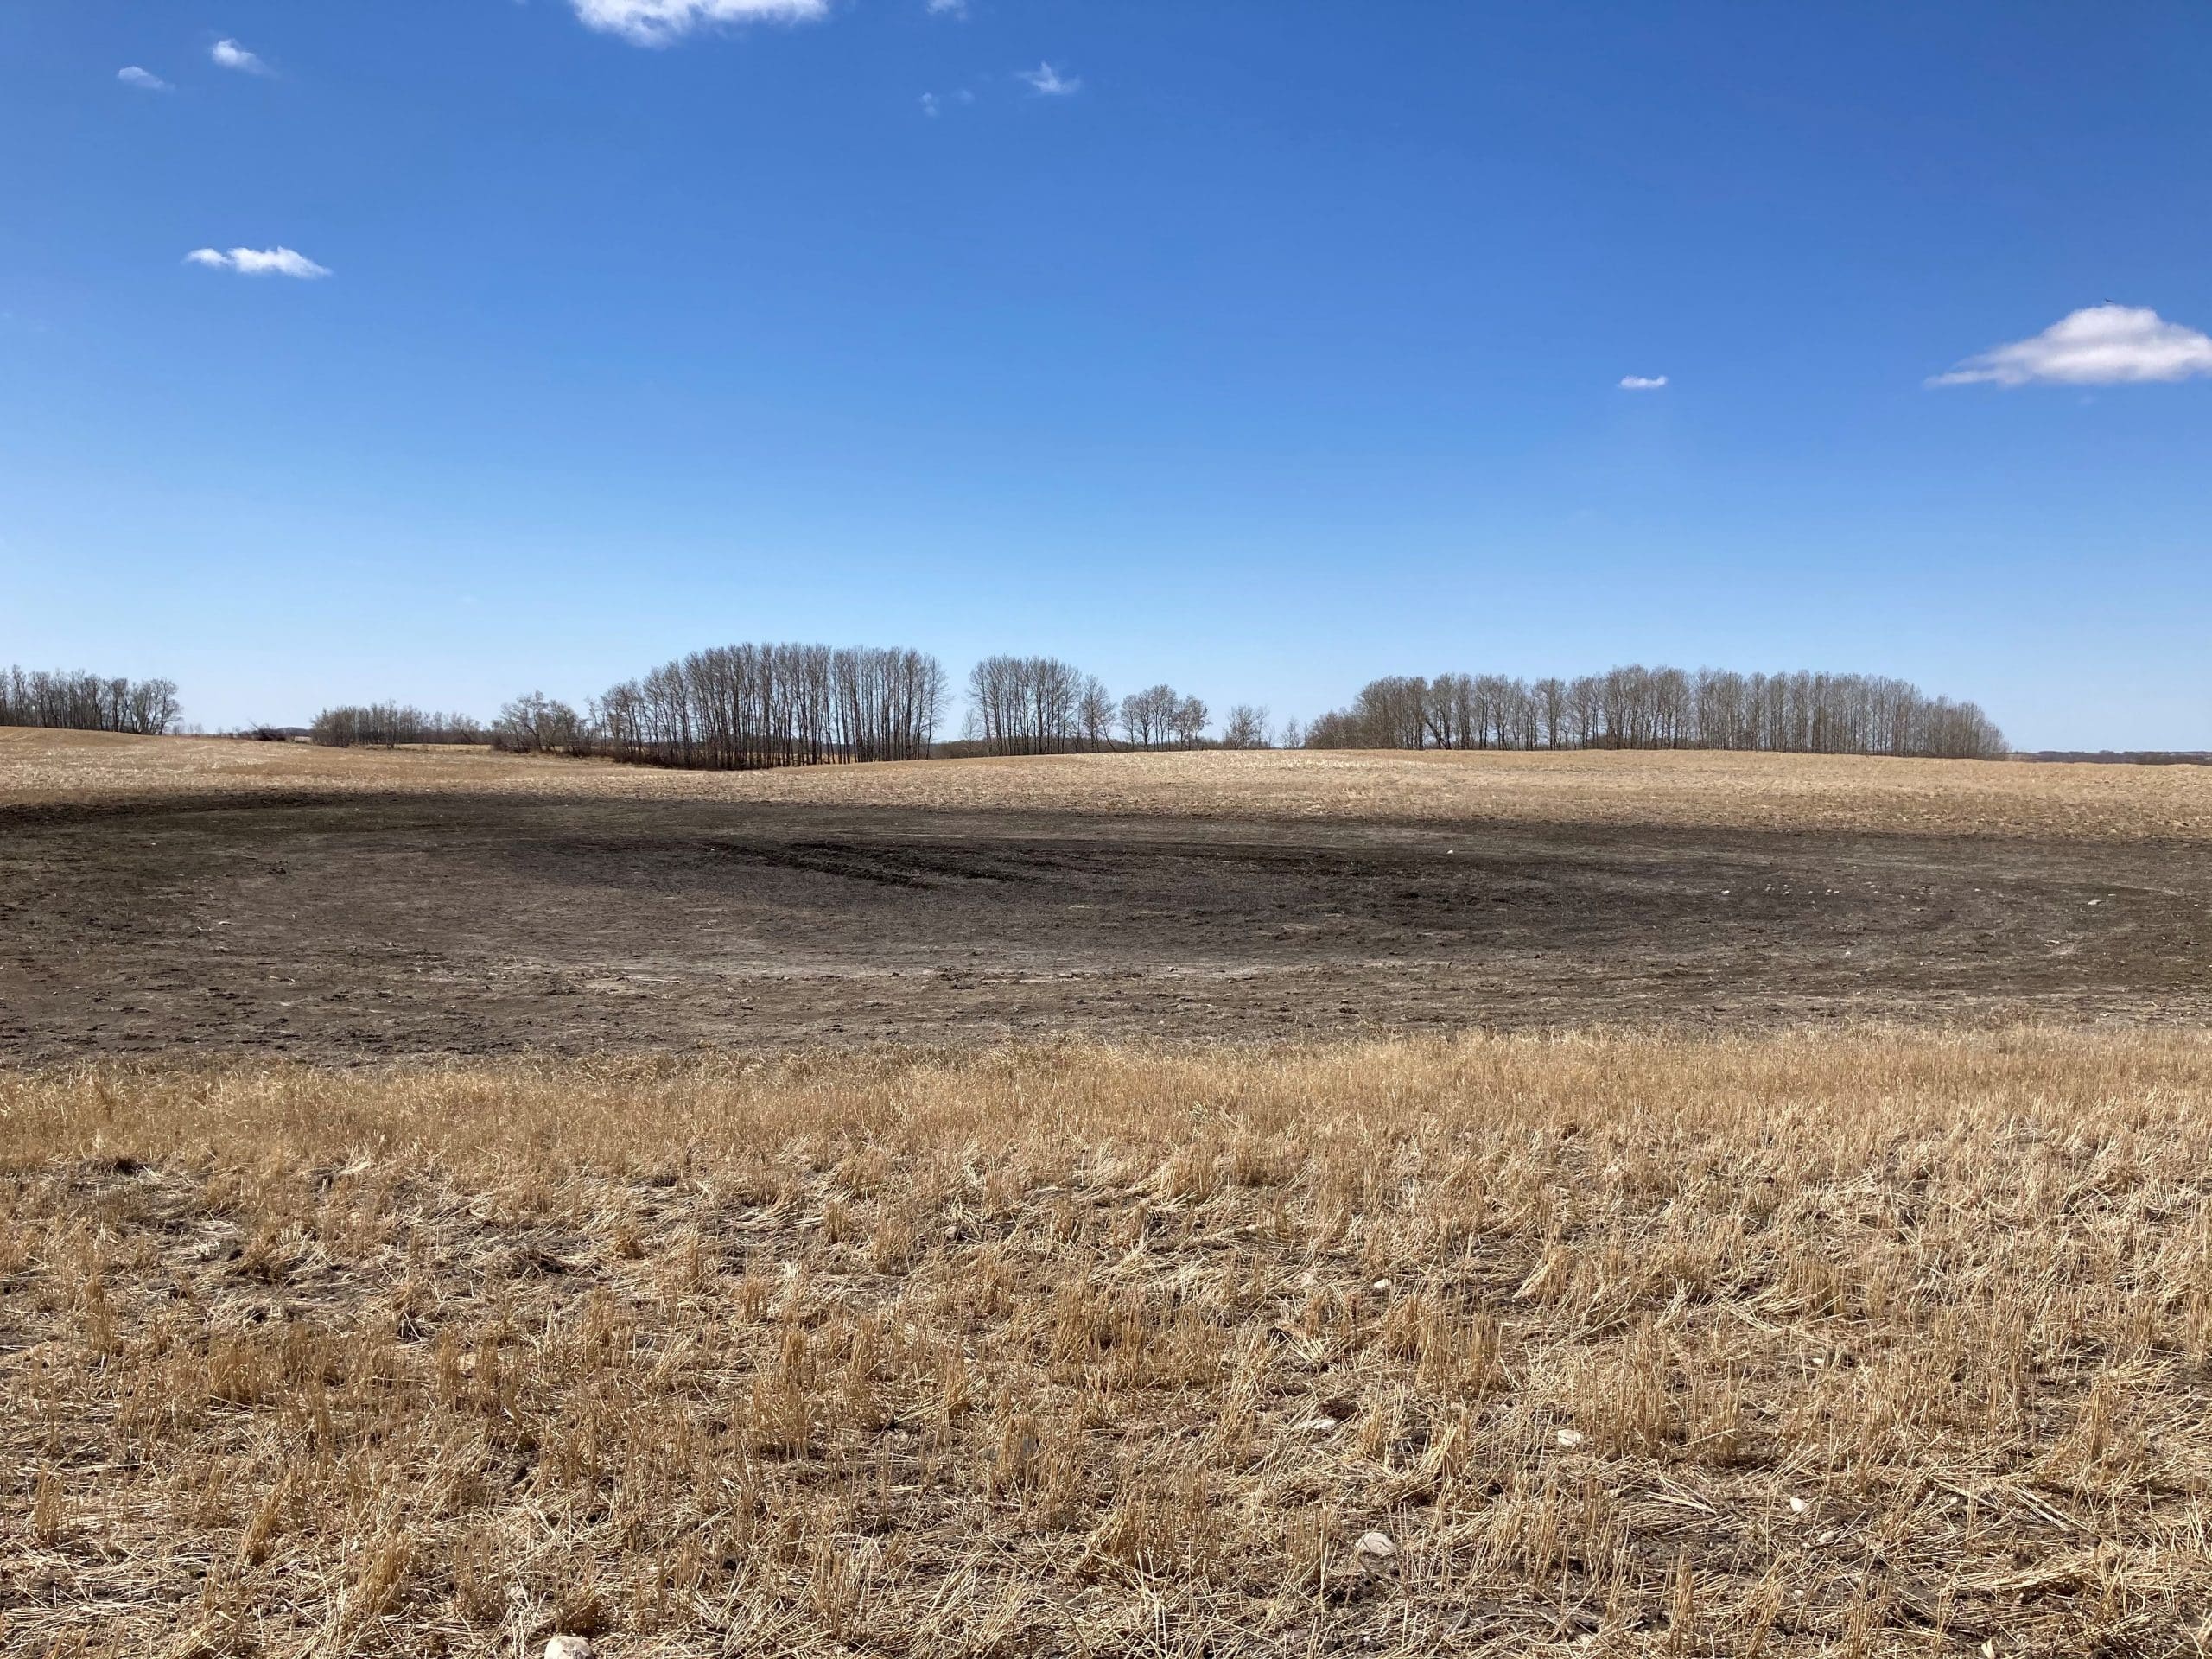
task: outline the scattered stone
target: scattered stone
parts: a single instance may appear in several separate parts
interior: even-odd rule
[[[1369,1531],[1356,1541],[1353,1551],[1356,1560],[1363,1571],[1378,1571],[1388,1566],[1398,1554],[1397,1548],[1387,1535],[1378,1531]]]
[[[1295,1432],[1319,1434],[1332,1433],[1340,1427],[1339,1420],[1326,1414],[1319,1414],[1293,1425]]]
[[[594,1653],[593,1643],[587,1637],[568,1635],[556,1635],[548,1641],[543,1659],[591,1659]]]
[[[1802,1515],[1807,1511],[1808,1505],[1806,1500],[1798,1497],[1791,1497],[1788,1503],[1793,1514]]]
[[[1571,1428],[1562,1428],[1557,1432],[1557,1443],[1560,1447],[1572,1450],[1579,1447],[1585,1444],[1586,1437],[1581,1431]]]

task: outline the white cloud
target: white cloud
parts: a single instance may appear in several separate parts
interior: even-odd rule
[[[1049,62],[1044,62],[1035,71],[1017,71],[1017,78],[1030,86],[1035,93],[1044,96],[1070,96],[1079,91],[1082,82],[1078,77],[1062,76]]]
[[[287,247],[267,250],[237,248],[226,252],[211,248],[198,249],[186,256],[188,262],[208,268],[230,270],[245,275],[278,275],[308,280],[327,277],[332,274],[328,269]]]
[[[171,85],[160,77],[143,68],[134,65],[126,67],[119,70],[117,74],[118,80],[126,85],[143,90],[156,92],[172,91]]]
[[[211,52],[212,60],[219,67],[250,74],[265,75],[270,73],[265,62],[257,54],[232,39],[223,39],[215,44]]]
[[[829,15],[829,0],[570,0],[576,15],[589,28],[620,35],[639,46],[664,46],[702,26],[769,22],[793,23],[822,20]]]
[[[1655,377],[1630,375],[1623,377],[1618,384],[1621,389],[1634,391],[1646,391],[1661,389],[1669,385],[1669,377],[1663,374]]]
[[[1936,387],[1983,383],[2013,387],[2037,383],[2076,385],[2177,381],[2197,375],[2212,375],[2212,336],[2163,319],[2153,309],[2106,303],[2076,310],[2037,335],[1980,353],[1927,383]]]
[[[935,92],[925,92],[920,97],[920,105],[925,115],[934,118],[941,114],[942,102]]]
[[[925,10],[929,16],[965,20],[968,15],[968,0],[926,0]]]

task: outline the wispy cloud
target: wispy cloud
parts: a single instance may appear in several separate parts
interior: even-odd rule
[[[1044,62],[1035,70],[1016,71],[1017,78],[1029,86],[1036,94],[1043,96],[1069,96],[1079,92],[1082,83],[1078,77],[1061,75],[1049,62]]]
[[[307,281],[330,276],[331,270],[291,249],[282,246],[269,250],[235,248],[226,252],[212,248],[197,249],[186,256],[187,262],[211,269],[224,270],[251,276],[279,275]]]
[[[963,87],[948,95],[940,95],[933,92],[926,92],[920,95],[919,105],[924,113],[931,118],[941,115],[949,105],[967,105],[975,103],[975,94],[972,90]]]
[[[961,19],[966,18],[969,13],[968,0],[926,0],[925,11],[931,16]]]
[[[2035,384],[2090,385],[2176,381],[2199,375],[2212,375],[2212,336],[2162,318],[2152,309],[2106,303],[2075,310],[2039,334],[1980,353],[1927,382],[1935,387],[1988,383],[2009,388]]]
[[[570,0],[576,15],[588,27],[620,35],[637,45],[663,47],[702,27],[768,22],[794,23],[817,21],[829,16],[829,0]]]
[[[1651,391],[1665,388],[1669,384],[1669,377],[1663,374],[1654,377],[1630,375],[1623,377],[1618,384],[1620,389],[1633,391]]]
[[[172,90],[170,84],[159,76],[136,65],[126,67],[118,71],[117,79],[124,84],[143,90],[156,92],[165,92]]]
[[[258,75],[267,75],[272,73],[264,60],[233,39],[224,39],[215,43],[211,53],[212,60],[219,67],[242,73]]]

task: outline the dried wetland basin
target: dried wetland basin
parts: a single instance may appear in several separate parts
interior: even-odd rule
[[[2212,1039],[2205,1035],[2212,772],[1748,756],[1118,756],[699,777],[544,760],[0,732],[0,1651],[50,1656],[537,1655],[555,1631],[593,1637],[603,1655],[2180,1655],[2212,1649]]]
[[[1,734],[0,1054],[44,1063],[86,1055],[254,1052],[333,1060],[461,1054],[999,1040],[1065,1034],[1129,1040],[1317,1039],[1357,1032],[1554,1027],[1592,1020],[1733,1028],[1801,1020],[2203,1020],[2212,995],[2212,771],[1667,753],[1541,755],[1156,754],[830,767],[768,774],[670,773],[556,760]]]

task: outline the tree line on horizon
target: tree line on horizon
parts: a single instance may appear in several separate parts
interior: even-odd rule
[[[1237,704],[1211,737],[1207,704],[1162,683],[1115,699],[1101,679],[1057,657],[997,655],[975,664],[967,678],[964,727],[955,746],[938,743],[950,681],[938,658],[911,650],[836,650],[820,645],[751,645],[698,652],[613,689],[582,715],[535,694],[505,709],[489,734],[496,747],[601,753],[633,762],[705,768],[741,768],[964,753],[1033,755],[1114,749],[1228,747],[1510,749],[1682,748],[1986,759],[2008,753],[2002,734],[1978,705],[1929,695],[1904,679],[1844,673],[1752,673],[1627,665],[1571,679],[1459,674],[1382,677],[1365,685],[1350,705],[1299,727],[1271,730],[1265,709]]]
[[[151,735],[166,734],[178,724],[181,714],[175,683],[166,679],[133,680],[103,677],[79,671],[27,671],[18,665],[0,669],[0,726],[29,727]]]
[[[1560,749],[1697,749],[1975,759],[2000,757],[2009,751],[2000,730],[1977,704],[1928,695],[1904,679],[1846,673],[1743,673],[1631,664],[1569,680],[1453,673],[1434,677],[1389,677],[1369,683],[1347,708],[1317,717],[1306,731],[1306,747],[1320,748]]]
[[[507,704],[490,724],[391,702],[324,709],[305,733],[313,742],[334,747],[479,743],[512,752],[601,755],[626,762],[706,769],[738,769],[973,753],[1025,755],[1114,749],[1314,747],[1497,749],[1688,748],[1988,759],[2009,753],[2002,733],[1976,703],[1930,696],[1904,679],[1843,673],[1751,673],[1629,665],[1571,679],[1462,674],[1380,677],[1308,727],[1270,728],[1266,709],[1237,704],[1211,735],[1208,705],[1162,683],[1115,699],[1101,680],[1055,657],[994,655],[970,669],[961,739],[939,742],[953,698],[950,681],[938,658],[917,650],[761,643],[706,648],[614,686],[582,711],[536,691]],[[175,729],[180,714],[174,683],[0,669],[0,723],[159,734]]]

